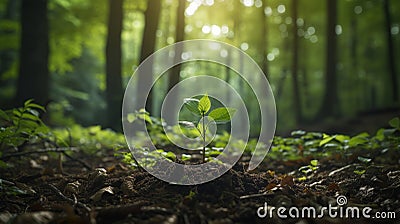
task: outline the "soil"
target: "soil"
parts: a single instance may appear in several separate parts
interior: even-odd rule
[[[132,169],[125,164],[110,151],[106,153],[102,152],[97,155],[88,155],[78,151],[70,157],[60,157],[58,153],[41,153],[10,157],[7,162],[14,165],[10,168],[1,169],[0,222],[9,223],[161,223],[302,223],[400,223],[400,156],[397,149],[376,156],[363,174],[353,172],[361,166],[354,155],[346,156],[338,154],[319,160],[318,168],[307,174],[306,179],[299,168],[309,164],[312,158],[308,157],[293,161],[283,161],[267,159],[256,170],[246,171],[249,156],[245,156],[232,169],[214,181],[195,186],[182,186],[166,183],[139,169]],[[357,207],[360,211],[369,206],[371,218],[362,217],[358,218],[346,218],[344,209],[341,217],[331,218],[327,212],[319,219],[301,215],[301,207],[314,207],[319,216],[321,207],[338,206],[336,202],[345,203],[338,208]],[[291,218],[280,218],[275,212],[280,206],[288,208],[285,214],[289,216],[288,210],[294,206],[300,209],[299,217]],[[396,218],[375,219],[376,212],[395,212]],[[257,211],[264,216],[266,204],[269,212],[275,206],[272,218],[269,213],[263,218],[258,217]],[[337,201],[340,196],[345,196],[348,201]]]

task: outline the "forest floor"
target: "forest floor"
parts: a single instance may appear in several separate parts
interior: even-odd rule
[[[214,181],[195,186],[182,186],[169,184],[158,179],[146,172],[130,168],[118,158],[114,156],[112,150],[96,155],[90,155],[78,150],[72,157],[60,159],[58,153],[36,153],[11,157],[6,161],[14,166],[1,169],[0,223],[168,223],[305,223],[400,223],[400,156],[397,150],[390,150],[375,156],[371,165],[361,174],[355,172],[360,162],[355,155],[334,154],[319,160],[317,168],[305,177],[298,172],[299,168],[310,164],[311,156],[305,156],[300,159],[288,161],[268,158],[255,170],[247,172],[247,155],[229,171]],[[326,209],[323,217],[310,218],[301,214],[303,206],[316,208],[316,216],[320,215],[323,207],[336,207],[339,197],[348,201],[340,201],[343,214],[337,208],[336,218],[332,218]],[[295,218],[279,218],[276,211],[281,205],[288,209],[281,214],[289,215],[288,208],[297,207],[301,213]],[[347,207],[357,207],[360,211],[360,218],[345,217],[345,212]],[[267,216],[263,218],[258,217],[257,211],[264,216],[266,202],[268,211],[276,207],[272,215],[268,212]],[[362,210],[368,206],[370,218],[363,217]],[[378,214],[382,216],[397,216],[391,218],[377,219]]]

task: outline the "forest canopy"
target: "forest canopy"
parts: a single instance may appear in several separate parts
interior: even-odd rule
[[[59,126],[76,122],[86,126],[99,124],[120,131],[120,108],[122,95],[128,81],[139,64],[153,52],[178,41],[196,39],[211,39],[225,42],[239,48],[251,56],[265,73],[273,89],[279,116],[277,127],[278,134],[297,128],[314,128],[313,124],[327,130],[334,130],[332,117],[345,123],[354,118],[361,118],[365,115],[376,114],[386,117],[366,129],[373,130],[386,123],[398,106],[399,98],[398,57],[400,36],[399,31],[400,5],[397,1],[383,0],[366,1],[354,0],[323,1],[255,0],[226,1],[222,0],[137,0],[96,1],[92,0],[43,0],[33,3],[21,0],[3,0],[0,4],[0,86],[1,108],[19,107],[25,100],[32,98],[48,108],[49,124]],[[169,76],[159,80],[146,107],[152,115],[158,116],[161,103],[167,91],[180,80],[206,74],[221,78],[241,89],[240,93],[249,102],[247,106],[251,108],[252,93],[232,71],[214,63],[203,62],[195,65],[186,63],[171,69]],[[230,52],[221,51],[221,56],[230,57]],[[240,58],[232,58],[232,63],[240,63]],[[249,112],[257,113],[256,109]]]

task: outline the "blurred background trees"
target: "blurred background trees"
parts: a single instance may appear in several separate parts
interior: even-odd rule
[[[325,130],[330,125],[368,115],[399,112],[399,67],[400,33],[400,2],[392,0],[334,0],[318,1],[296,0],[242,0],[238,1],[216,0],[114,0],[105,1],[85,0],[37,0],[0,0],[0,107],[9,108],[20,104],[24,99],[32,98],[48,107],[51,125],[66,125],[75,122],[85,125],[100,124],[120,131],[120,115],[123,90],[136,67],[153,52],[176,41],[202,38],[219,40],[232,44],[249,54],[266,73],[277,100],[278,120],[278,133],[285,133],[292,129],[304,128]],[[158,80],[146,107],[154,116],[159,114],[160,105],[167,90],[180,80],[196,75],[212,75],[224,79],[239,89],[248,104],[250,113],[257,113],[252,104],[252,93],[232,71],[215,64],[203,62],[195,64],[183,64],[170,70],[168,77]],[[240,59],[221,49],[221,57],[228,57],[230,63],[240,63]],[[154,79],[146,74],[141,74],[141,82],[150,82]]]

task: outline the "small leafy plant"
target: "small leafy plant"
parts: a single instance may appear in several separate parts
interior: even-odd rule
[[[5,152],[15,151],[19,151],[24,145],[31,144],[37,144],[46,142],[46,140],[52,136],[49,129],[43,122],[40,117],[40,112],[45,112],[45,108],[33,102],[33,100],[27,100],[22,107],[6,110],[5,111],[0,109],[0,159]],[[0,160],[0,167],[6,167],[7,165],[4,161]]]
[[[237,109],[225,107],[219,107],[214,109],[210,112],[211,106],[211,102],[207,94],[204,94],[200,99],[192,98],[188,98],[184,99],[184,106],[194,115],[198,118],[201,117],[197,122],[183,121],[178,122],[187,128],[196,129],[201,137],[202,141],[202,145],[203,163],[205,162],[206,140],[206,136],[207,130],[213,121],[218,124],[226,123],[230,121],[234,115]],[[209,118],[206,122],[206,115]]]
[[[11,109],[6,111],[0,110],[0,150],[3,150],[11,148],[17,149],[28,142],[38,141],[46,137],[49,132],[49,129],[43,122],[40,118],[40,112],[45,112],[45,108],[37,104],[33,103],[33,100],[28,100],[24,103],[23,107]]]

